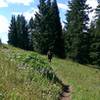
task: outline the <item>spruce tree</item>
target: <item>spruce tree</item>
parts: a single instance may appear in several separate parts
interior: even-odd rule
[[[17,35],[17,31],[16,24],[16,20],[15,16],[12,16],[11,21],[9,28],[8,37],[8,44],[15,46],[18,46],[17,42],[18,42],[17,38],[18,40]]]
[[[90,48],[89,56],[90,54],[90,63],[93,64],[95,63],[95,58],[97,60],[96,56],[97,56],[96,52],[94,46],[95,48],[95,40],[96,42],[95,33],[95,22],[93,21],[92,20],[89,31],[91,35],[91,39]]]
[[[61,58],[65,58],[65,50],[64,43],[64,39],[62,31],[62,28],[60,20],[59,11],[58,7],[57,2],[56,0],[53,0],[52,5],[52,9],[51,7],[52,11],[52,25],[51,30],[52,28],[52,33],[55,35],[52,35],[56,38],[55,39],[54,43],[55,41],[54,46],[54,51],[57,56]]]
[[[35,33],[36,41],[36,50],[41,53],[45,54],[46,53],[47,39],[46,26],[46,19],[45,21],[46,17],[47,11],[46,1],[44,0],[40,0],[39,2],[40,4],[38,6],[39,12],[35,14],[35,29],[36,35]]]
[[[29,21],[29,28],[28,26],[29,30],[29,50],[34,50],[33,44],[34,46],[33,42],[34,44],[33,40],[33,36],[34,26],[34,21],[32,17]]]
[[[9,41],[8,39],[8,43],[16,47],[17,47],[27,50],[29,49],[29,41],[28,28],[27,21],[26,21],[24,16],[22,15],[18,15],[16,20],[15,16],[12,16],[11,23],[9,28],[8,37]]]
[[[28,50],[29,48],[29,38],[28,29],[28,25],[26,20],[24,16],[22,15],[18,15],[17,18],[17,33],[18,43],[18,47],[23,49]]]
[[[100,65],[100,3],[97,7],[96,12],[96,17],[95,22],[93,27],[93,24],[90,28],[92,35],[92,41],[91,45],[90,52],[91,63],[94,64]]]
[[[67,57],[70,58],[71,58],[80,62],[81,63],[87,63],[89,58],[87,57],[89,57],[88,53],[89,55],[89,50],[88,48],[89,44],[88,39],[89,41],[90,33],[89,35],[87,25],[89,20],[88,16],[88,12],[90,8],[89,8],[87,4],[86,6],[86,0],[71,0],[73,1],[69,2],[69,9],[66,14],[66,23],[65,27],[67,31],[65,37],[66,35],[66,39],[65,41],[66,47]]]
[[[37,13],[36,13],[34,22],[35,24],[35,32],[36,42],[38,46],[37,45],[37,50],[42,53],[45,54],[46,54],[49,49],[50,49],[59,57],[63,58],[65,57],[64,44],[64,40],[62,32],[62,27],[60,21],[59,12],[57,4],[57,2],[58,1],[54,0],[52,3],[51,0],[40,0],[40,3],[38,7],[39,8],[39,12]]]

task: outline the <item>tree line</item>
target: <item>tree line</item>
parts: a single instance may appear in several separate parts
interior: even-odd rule
[[[62,58],[69,58],[79,62],[80,63],[87,63],[96,64],[100,65],[100,4],[97,5],[99,6],[95,9],[96,15],[95,17],[89,26],[89,13],[91,13],[93,9],[86,4],[86,0],[71,0],[69,3],[69,10],[67,10],[65,15],[66,19],[65,25],[63,29],[61,23],[60,19],[58,6],[56,0],[39,0],[38,10],[40,11],[36,12],[34,20],[33,18],[31,18],[28,23],[23,15],[18,15],[16,18],[14,15],[12,16],[8,34],[8,43],[16,47],[23,48],[21,49],[36,51],[43,54],[46,54],[49,49],[53,51],[56,56]]]
[[[63,34],[62,32],[62,28],[60,20],[58,6],[57,7],[57,2],[58,1],[54,0],[53,1],[52,3],[51,0],[40,0],[40,4],[38,6],[39,12],[36,12],[35,17],[35,19],[31,18],[28,24],[27,24],[25,19],[23,15],[18,15],[17,20],[13,15],[12,18],[9,33],[8,35],[9,39],[8,43],[21,48],[26,49],[37,51],[43,54],[46,54],[48,50],[49,49],[53,50],[53,51],[58,57],[65,58],[64,40]]]

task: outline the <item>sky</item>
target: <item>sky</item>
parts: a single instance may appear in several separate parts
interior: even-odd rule
[[[25,17],[27,21],[32,17],[34,18],[34,15],[36,11],[38,11],[37,5],[39,4],[39,0],[0,0],[0,37],[3,43],[7,43],[8,37],[9,23],[10,25],[11,16],[14,15],[23,14]],[[58,5],[60,13],[61,23],[62,21],[62,26],[64,25],[63,22],[65,19],[65,14],[68,9],[68,1],[70,0],[57,0]],[[97,5],[98,5],[97,0],[87,0],[87,4],[88,4],[95,9]],[[94,12],[89,15],[90,19],[92,19],[92,15],[93,17],[95,13]]]

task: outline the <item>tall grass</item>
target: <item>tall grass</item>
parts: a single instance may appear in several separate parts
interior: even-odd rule
[[[71,87],[71,94],[72,100],[100,100],[100,69],[97,69],[76,63],[69,60],[62,60],[57,58],[53,58],[52,62],[50,65],[47,61],[46,57],[41,55],[37,53],[31,52],[26,51],[11,47],[12,46],[4,46],[4,47],[0,49],[0,100],[57,100],[57,99],[59,95],[59,91],[61,91],[61,87],[57,81],[54,84],[55,76],[57,79],[57,77],[62,80],[64,84],[72,86]]]
[[[60,85],[56,83],[56,84],[49,80],[45,77],[38,71],[34,70],[33,66],[34,67],[41,65],[43,68],[43,65],[45,65],[44,67],[47,67],[47,64],[49,66],[46,62],[42,64],[41,62],[43,62],[42,59],[43,58],[38,58],[38,54],[33,54],[31,59],[27,62],[26,60],[27,60],[31,57],[29,56],[33,53],[28,52],[27,54],[25,51],[7,46],[0,49],[0,100],[56,100],[58,98],[60,89]],[[37,58],[34,58],[35,57]]]
[[[57,74],[60,79],[62,79],[62,80],[65,84],[69,84],[71,87],[71,92],[72,100],[100,100],[100,70],[98,69],[97,69],[83,65],[81,65],[77,63],[73,62],[69,60],[66,60],[54,59],[52,65],[53,68]]]

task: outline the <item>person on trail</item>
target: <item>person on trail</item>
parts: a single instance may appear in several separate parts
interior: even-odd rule
[[[47,54],[49,62],[51,62],[53,55],[54,54],[50,51],[52,50],[48,50]]]

